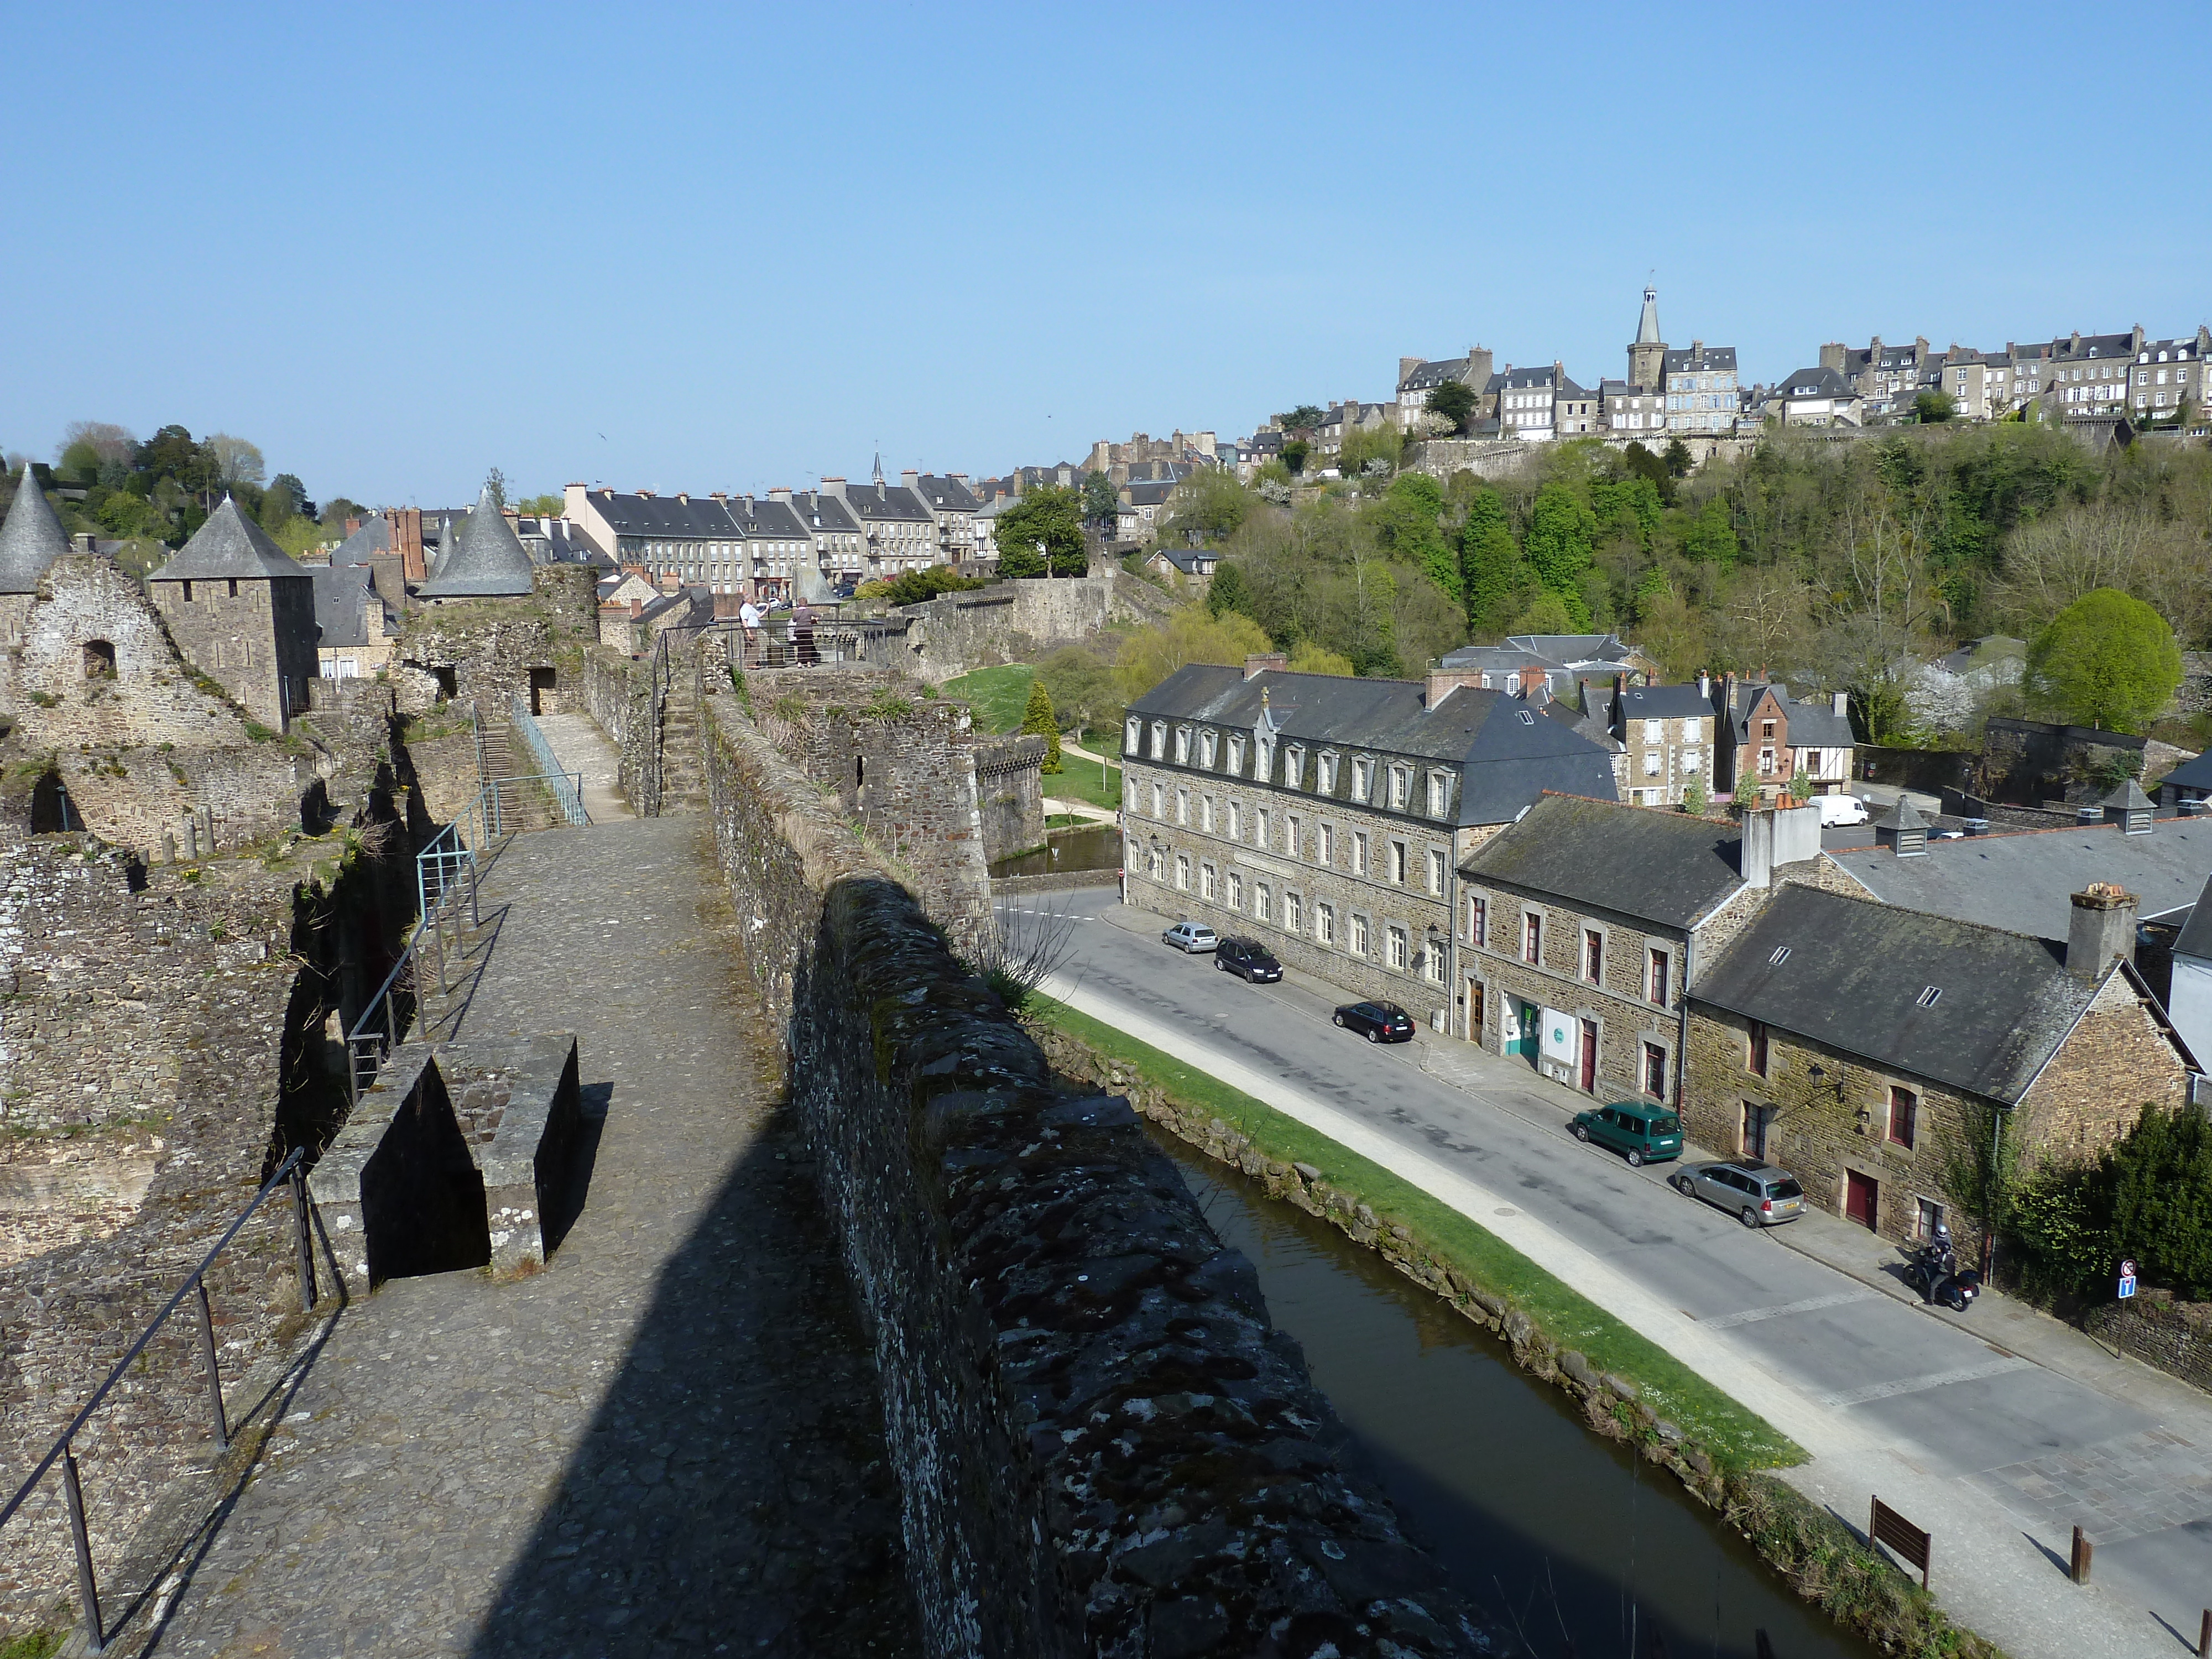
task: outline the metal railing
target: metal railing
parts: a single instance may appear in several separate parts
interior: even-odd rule
[[[563,769],[529,708],[526,699],[519,692],[510,692],[510,729],[520,733],[555,802],[571,826],[587,827],[591,822],[582,802],[580,771],[572,774]]]
[[[306,1181],[306,1148],[295,1148],[290,1152],[137,1339],[0,1512],[0,1527],[16,1516],[55,1465],[61,1467],[64,1500],[72,1537],[85,1652],[102,1653],[112,1633],[104,1623],[74,1442],[92,1416],[166,1323],[189,1298],[194,1303],[200,1355],[208,1393],[213,1443],[218,1456],[230,1449],[230,1426],[225,1408],[206,1274],[222,1252],[280,1184],[291,1186],[297,1273],[302,1309],[311,1312],[319,1304]]]

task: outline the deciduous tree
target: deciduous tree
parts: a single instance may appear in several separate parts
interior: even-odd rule
[[[1577,630],[1589,626],[1589,606],[1581,592],[1581,578],[1591,563],[1595,530],[1595,515],[1569,486],[1556,480],[1540,489],[1532,509],[1523,549],[1528,562],[1543,585],[1558,597]]]
[[[1060,486],[1042,486],[1030,492],[1000,514],[994,533],[1000,555],[1000,574],[1015,579],[1083,575],[1087,568],[1087,555],[1082,530],[1080,498],[1073,489]]]
[[[2170,626],[2152,607],[2131,596],[2107,588],[2094,591],[2060,612],[2030,645],[2027,665],[2027,686],[2072,723],[2132,732],[2142,731],[2165,708],[2180,681],[2182,668],[2179,650]]]

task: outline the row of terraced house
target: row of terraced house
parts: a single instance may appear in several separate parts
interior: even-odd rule
[[[2197,896],[2212,850],[2203,828],[2116,805],[2109,825],[1932,845],[1909,806],[1894,811],[1857,852],[1824,852],[1816,808],[1761,805],[1725,819],[1622,799],[1614,751],[1528,696],[1449,671],[1413,683],[1289,673],[1278,659],[1254,658],[1243,668],[1187,666],[1130,705],[1123,732],[1125,888],[1131,904],[1262,940],[1290,967],[1358,995],[1397,1002],[1440,1036],[1474,1044],[1588,1097],[1671,1104],[1701,1146],[1787,1164],[1815,1200],[1890,1237],[1918,1237],[1942,1219],[1971,1234],[1975,1220],[1954,1189],[1963,1155],[1996,1137],[2027,1159],[2087,1157],[2125,1132],[2142,1112],[2183,1104],[2196,1064],[2135,962],[2137,917]]]

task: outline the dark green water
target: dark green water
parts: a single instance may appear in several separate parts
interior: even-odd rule
[[[991,878],[1055,874],[1087,870],[1119,868],[1121,854],[1121,836],[1118,827],[1110,822],[1049,831],[1048,846],[1035,852],[992,863],[988,872]]]
[[[1504,1346],[1389,1269],[1373,1254],[1164,1133],[1155,1137],[1178,1163],[1221,1238],[1255,1263],[1274,1321],[1303,1345],[1313,1376],[1370,1457],[1409,1532],[1434,1551],[1460,1589],[1520,1633],[1534,1659],[1755,1659],[1755,1631],[1765,1630],[1776,1659],[1873,1659],[1875,1650],[1806,1607],[1674,1480],[1585,1429],[1563,1393],[1521,1374]]]

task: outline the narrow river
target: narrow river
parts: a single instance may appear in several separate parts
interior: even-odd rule
[[[1564,1393],[1523,1376],[1503,1346],[1330,1227],[1266,1194],[1259,1185],[1157,1131],[1154,1137],[1176,1161],[1224,1242],[1244,1252],[1255,1266],[1275,1322],[1302,1343],[1314,1378],[1368,1453],[1411,1534],[1434,1550],[1460,1589],[1518,1632],[1534,1659],[1755,1659],[1757,1631],[1767,1633],[1774,1659],[1872,1659],[1875,1650],[1805,1606],[1674,1480],[1586,1430]]]

